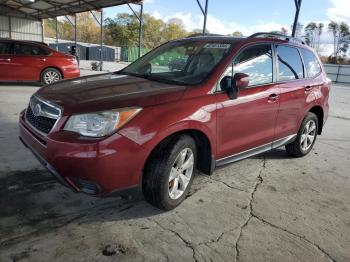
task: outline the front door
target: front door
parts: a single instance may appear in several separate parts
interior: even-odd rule
[[[240,90],[237,99],[230,100],[226,92],[218,92],[216,96],[217,100],[217,159],[221,159],[244,152],[248,150],[258,148],[261,146],[270,147],[274,137],[275,124],[279,101],[279,89],[274,83],[272,45],[268,44],[261,44],[248,47],[238,54],[233,63],[233,67],[230,66],[226,72],[226,75],[231,75],[237,73],[244,73],[249,75],[250,83],[248,87]]]

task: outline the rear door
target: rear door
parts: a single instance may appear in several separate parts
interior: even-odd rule
[[[237,99],[230,100],[226,92],[221,92],[217,93],[217,150],[218,154],[217,158],[224,162],[230,156],[236,157],[238,153],[253,149],[265,147],[270,147],[274,137],[275,124],[278,107],[278,99],[279,91],[274,82],[274,71],[273,52],[272,45],[268,44],[260,44],[252,46],[246,48],[238,54],[233,63],[233,68],[229,67],[225,75],[231,75],[235,73],[244,73],[249,75],[250,83],[248,87],[240,90]]]
[[[29,43],[14,43],[13,48],[14,54],[12,61],[11,60],[13,70],[12,74],[12,78],[16,80],[25,81],[36,81],[40,80],[40,75],[42,70],[46,67],[47,61],[47,56],[48,54],[46,50],[36,45],[33,45]]]
[[[304,70],[302,60],[298,48],[286,45],[276,45],[277,69],[277,80],[279,84],[280,92],[280,103],[276,125],[276,131],[275,140],[286,138],[297,133],[301,119],[304,117],[306,105],[307,105],[308,95],[311,94],[307,89],[306,83],[304,79]],[[314,97],[310,97],[310,101],[313,101]]]
[[[11,68],[12,52],[12,45],[10,41],[0,41],[0,81],[9,80],[11,80],[11,73],[13,70],[12,66]]]

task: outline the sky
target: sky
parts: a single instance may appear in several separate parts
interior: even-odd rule
[[[209,0],[207,28],[210,33],[229,34],[235,31],[240,31],[245,35],[249,35],[255,32],[264,31],[280,30],[282,26],[289,30],[294,20],[295,9],[294,0],[247,0],[243,1],[235,0]],[[156,17],[166,21],[174,17],[182,19],[185,25],[187,30],[200,29],[203,23],[203,17],[199,8],[196,0],[144,0],[144,11]],[[322,22],[326,25],[331,20],[340,21],[344,21],[350,24],[350,0],[303,0],[299,20],[304,26],[311,21]],[[126,12],[131,12],[127,5],[104,9],[108,17],[114,18],[117,13]],[[330,44],[332,38],[326,31],[322,37],[323,44]],[[205,0],[199,0],[204,6]],[[137,5],[134,10],[138,10]]]

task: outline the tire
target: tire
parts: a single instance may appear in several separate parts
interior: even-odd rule
[[[187,196],[193,181],[197,168],[197,148],[194,140],[188,135],[175,136],[164,141],[155,149],[145,167],[142,188],[145,199],[151,204],[163,210],[171,210],[178,206]],[[192,168],[185,169],[191,162],[191,154],[193,157],[192,162]],[[183,155],[184,157],[184,161],[182,161]],[[183,164],[181,166],[181,160]]]
[[[61,72],[58,70],[54,68],[46,68],[41,74],[41,83],[45,85],[51,84],[61,80],[63,78]]]
[[[311,150],[312,149],[317,137],[319,125],[318,124],[318,120],[317,116],[313,113],[312,112],[308,112],[301,125],[296,138],[295,141],[291,143],[286,145],[285,147],[288,154],[293,157],[301,157],[307,155]]]

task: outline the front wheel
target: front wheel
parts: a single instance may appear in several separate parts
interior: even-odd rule
[[[318,132],[318,120],[317,116],[313,113],[309,112],[304,119],[298,132],[297,137],[295,141],[287,145],[286,146],[286,150],[288,154],[294,157],[301,157],[307,155],[311,150],[316,140]]]
[[[45,85],[51,84],[56,82],[62,79],[62,74],[57,69],[53,68],[48,68],[44,70],[41,75],[41,83]]]
[[[197,155],[197,149],[194,141],[189,135],[180,135],[182,136],[172,138],[160,144],[152,155],[150,160],[144,170],[143,191],[146,200],[153,205],[161,209],[170,210],[178,206],[186,197],[193,181],[194,175],[196,171]]]

